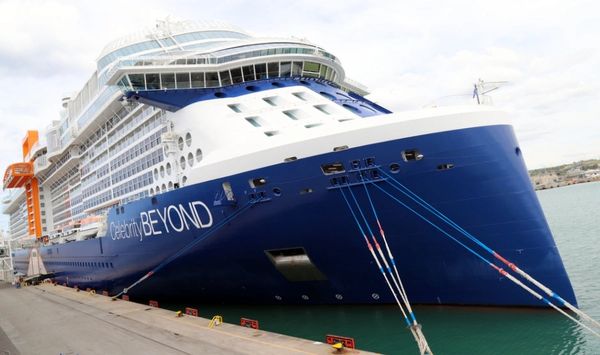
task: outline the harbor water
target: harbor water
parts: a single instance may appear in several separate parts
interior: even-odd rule
[[[415,311],[433,351],[437,354],[514,354],[600,354],[600,340],[553,310],[521,308],[428,306],[417,306]],[[259,319],[261,329],[324,342],[325,333],[355,337],[358,348],[389,354],[418,354],[417,348],[410,333],[404,326],[404,322],[398,309],[394,306],[259,306],[207,305],[195,305],[203,316],[222,315],[225,321],[234,323],[241,317]],[[540,191],[538,195],[576,293],[580,308],[596,319],[600,319],[600,226],[600,182],[596,182]],[[170,305],[176,309],[182,305]]]

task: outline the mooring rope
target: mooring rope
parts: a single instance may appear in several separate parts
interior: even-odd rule
[[[126,293],[131,289],[147,279],[155,273],[170,263],[201,242],[205,240],[221,228],[257,203],[262,201],[260,198],[256,200],[249,200],[245,205],[235,212],[225,218],[214,227],[208,230],[197,239],[191,242],[183,247],[175,253],[164,260],[151,270],[139,279],[129,286],[125,288],[121,292],[111,298],[116,299]]]
[[[387,285],[391,292],[398,306],[402,313],[406,323],[410,327],[411,323],[394,290],[384,270],[384,269],[376,255],[371,244],[368,239],[363,228],[356,215],[351,205],[342,188],[339,188],[340,191],[353,217],[355,222],[358,227],[369,250],[373,258],[376,262],[377,266],[385,280]]]
[[[458,244],[500,273],[503,276],[508,278],[508,279],[551,307],[557,310],[562,314],[567,316],[568,318],[590,331],[596,336],[600,337],[600,334],[589,327],[580,321],[570,316],[558,307],[557,307],[547,299],[527,286],[503,269],[497,266],[489,260],[451,235],[447,232],[424,216],[413,209],[381,187],[370,181],[370,183],[398,203],[410,211]]]
[[[360,230],[374,259],[375,259],[380,270],[385,279],[387,284],[395,299],[398,306],[401,310],[407,324],[418,346],[419,350],[422,355],[428,354],[433,355],[433,354],[423,333],[421,325],[417,322],[406,296],[396,280],[395,277],[390,268],[386,258],[382,251],[376,238],[370,227],[369,223],[362,210],[358,201],[349,185],[347,185],[349,191],[356,206],[359,211],[368,230],[375,244],[379,254],[385,265],[387,270],[404,302],[413,320],[413,324],[410,322],[404,309],[401,305],[396,295],[396,291],[392,286],[387,277],[382,266],[373,250],[373,248],[369,242],[367,237],[350,203],[341,188],[340,190],[344,199],[354,218],[356,223]]]
[[[554,299],[562,306],[566,307],[598,328],[600,328],[600,323],[564,299],[562,297],[517,266],[489,247],[449,218],[430,204],[428,203],[392,176],[386,173],[383,169],[379,168],[382,173],[397,184],[399,186],[395,186],[388,180],[385,181],[390,185],[433,214],[475,243],[495,258],[503,263],[515,272],[536,286],[549,296]]]

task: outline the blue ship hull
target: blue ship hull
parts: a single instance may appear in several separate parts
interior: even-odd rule
[[[321,164],[340,162],[349,170],[351,161],[360,160],[363,167],[368,158],[472,234],[575,305],[575,296],[558,251],[530,181],[512,128],[505,124],[429,134],[359,147],[279,164],[178,189],[111,209],[108,218],[109,230],[106,237],[39,248],[47,270],[55,273],[58,282],[117,293],[192,242],[197,244],[128,293],[134,298],[207,302],[278,303],[290,304],[393,303],[393,299],[373,260],[338,188],[321,170]],[[428,224],[371,185],[370,190],[411,302],[425,304],[494,305],[501,306],[545,306]],[[203,201],[213,218],[212,228],[183,228],[175,233],[172,223],[168,233],[156,213],[151,227],[139,214],[149,210],[166,211],[168,206],[187,205],[192,201]],[[291,281],[274,263],[269,250],[305,250],[318,275],[307,281]],[[259,195],[263,199],[203,240],[205,234]],[[415,147],[425,156],[423,160],[404,162],[401,151]],[[19,250],[15,256],[17,270],[23,273],[27,271],[28,250]],[[370,211],[363,185],[350,187],[365,210]],[[223,181],[231,184],[236,202],[227,201],[223,193]],[[248,180],[264,178],[267,184],[250,189]],[[379,175],[374,183],[391,192],[393,188]],[[139,233],[150,227],[161,235],[143,236]],[[388,170],[391,163],[399,163],[400,170],[393,174]],[[449,163],[454,165],[453,169],[439,170],[438,165]],[[410,206],[422,211],[406,198],[394,193]],[[197,219],[206,222],[209,214],[205,211]],[[348,182],[356,178],[346,171]],[[131,228],[131,222],[144,228]]]

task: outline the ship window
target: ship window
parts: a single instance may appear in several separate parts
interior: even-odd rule
[[[305,63],[304,61],[304,66],[303,70],[305,71],[317,73],[320,71],[320,65],[319,63],[311,62],[306,61]]]
[[[231,74],[233,83],[242,83],[243,81],[241,68],[234,68],[236,69],[231,69]]]
[[[154,195],[154,188],[150,188],[150,195]]]
[[[228,182],[224,182],[223,181],[222,186],[226,199],[229,201],[234,201],[235,199],[234,194],[232,190],[231,184]]]
[[[336,163],[325,164],[321,165],[322,172],[326,175],[336,174],[345,172],[345,169],[343,163],[339,162],[334,162]]]
[[[302,72],[302,62],[293,62],[292,67],[292,76],[301,76]]]
[[[277,62],[273,62],[275,63],[269,63],[267,64],[268,72],[268,77],[270,78],[274,78],[279,76],[279,63]]]
[[[191,146],[192,140],[191,134],[188,132],[185,137],[186,144],[189,148]]]
[[[200,162],[202,159],[203,155],[202,150],[198,148],[196,151],[196,158],[197,162]]]
[[[309,101],[308,100],[306,96],[306,93],[302,92],[296,92],[291,94],[293,95],[301,100],[305,101]]]
[[[168,189],[171,190],[173,189],[173,183],[174,182],[170,181],[168,183]]]
[[[224,71],[221,71],[220,73],[220,77],[222,86],[232,85],[230,84],[232,83],[230,74],[228,70]]]
[[[298,158],[295,156],[291,156],[293,157],[288,157],[284,159],[284,162],[289,162],[296,161]]]
[[[176,73],[176,84],[177,88],[190,88],[190,73]]]
[[[301,116],[303,116],[299,110],[295,109],[291,110],[289,110],[283,111],[281,112],[290,118],[294,120],[298,120],[304,118]]]
[[[265,79],[266,77],[266,64],[255,64],[256,79],[260,80],[261,79]]]
[[[303,126],[306,128],[312,128],[317,127],[322,125],[322,123],[312,123],[314,124],[310,124]]]
[[[160,174],[161,178],[164,178],[165,174],[165,170],[163,166],[161,164],[160,169]]]
[[[184,148],[184,142],[183,137],[179,137],[178,140],[178,147],[180,151],[181,149],[181,152]]]
[[[146,76],[146,86],[147,90],[151,90],[160,89],[160,78],[159,74],[145,74]]]
[[[164,192],[168,191],[167,190],[166,185],[163,183],[161,186],[161,190]]]
[[[205,87],[205,84],[204,73],[191,73],[191,86],[194,88],[201,88]]]
[[[315,108],[320,111],[327,115],[331,115],[332,111],[330,106],[328,105],[315,105]]]
[[[274,136],[279,134],[279,131],[267,131],[263,133],[265,134],[265,135],[269,137]]]
[[[310,188],[303,188],[305,189],[301,189],[299,193],[302,195],[311,193],[314,191]]]
[[[170,89],[175,88],[175,74],[173,73],[162,73],[161,76],[162,88],[166,89]]]
[[[324,97],[330,100],[336,100],[336,97],[326,92],[322,91],[319,93]]]
[[[183,171],[184,170],[186,166],[186,162],[185,157],[181,156],[180,159],[180,167]]]
[[[402,151],[402,156],[405,161],[417,161],[422,159],[424,157],[423,156],[418,150],[414,149],[410,150],[408,150]]]
[[[251,124],[255,127],[260,127],[262,126],[261,121],[258,116],[254,116],[252,117],[246,117],[245,119]]]
[[[254,66],[250,65],[251,66],[245,66],[243,67],[244,81],[251,81],[255,80]]]
[[[454,168],[454,164],[450,163],[444,163],[446,164],[441,164],[437,166],[437,169],[440,170],[448,170]]]
[[[277,106],[281,104],[281,99],[277,96],[270,96],[272,97],[267,97],[263,98],[263,102],[264,101],[267,103],[272,106]]]
[[[210,72],[206,73],[206,87],[217,87],[219,86],[219,82],[218,73],[216,72]]]
[[[395,173],[399,172],[400,168],[400,165],[397,163],[391,163],[389,166],[389,168],[392,173]]]
[[[240,107],[240,104],[229,104],[231,105],[227,105],[230,109],[237,113],[241,113],[242,111]]]
[[[188,153],[187,161],[189,166],[192,167],[194,163],[194,157],[192,153]]]
[[[282,62],[280,66],[280,76],[283,77],[289,77],[291,73],[291,62]]]
[[[134,90],[145,90],[145,85],[144,74],[129,74],[129,79],[131,83]]]
[[[172,164],[168,163],[166,165],[166,171],[167,175],[171,175],[172,169],[171,165]]]
[[[249,184],[251,188],[254,188],[265,185],[267,182],[268,181],[264,178],[255,178],[249,180]]]
[[[182,179],[182,186],[186,186],[185,185],[187,182],[187,176],[183,176]]]

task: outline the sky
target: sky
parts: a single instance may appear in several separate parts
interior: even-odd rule
[[[222,20],[243,28],[252,35],[307,38],[340,58],[348,77],[365,84],[372,92],[369,98],[394,111],[410,110],[438,104],[471,103],[472,84],[480,78],[486,81],[505,81],[509,82],[492,95],[495,106],[509,112],[526,162],[530,170],[590,158],[600,158],[600,2],[593,1],[420,1],[355,0],[301,1],[189,1],[147,0],[135,2],[107,0],[100,1],[0,0],[0,172],[9,164],[21,160],[20,145],[27,129],[43,129],[59,117],[60,101],[63,94],[78,91],[94,71],[96,59],[105,45],[112,40],[150,26],[167,15],[184,20]]]

